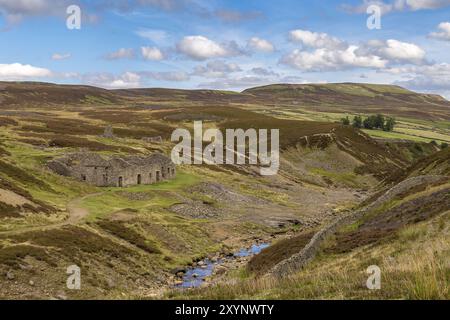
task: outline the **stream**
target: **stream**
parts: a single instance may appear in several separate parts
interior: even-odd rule
[[[214,262],[208,259],[202,260],[202,265],[194,267],[187,269],[182,278],[182,283],[176,285],[177,288],[195,288],[200,286],[205,283],[205,279],[210,276],[214,274],[214,269],[223,264],[237,258],[242,257],[250,257],[258,254],[265,248],[269,247],[270,244],[264,243],[262,244],[253,244],[250,248],[246,249],[244,248],[235,253],[231,256],[222,258]]]

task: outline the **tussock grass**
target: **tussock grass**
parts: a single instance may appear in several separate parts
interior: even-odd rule
[[[236,279],[229,282],[205,288],[184,292],[182,296],[174,291],[166,293],[167,298],[196,299],[450,299],[449,285],[450,281],[450,266],[449,262],[450,242],[450,211],[430,220],[402,229],[399,233],[399,237],[388,243],[376,245],[365,246],[343,254],[328,254],[322,253],[309,265],[303,270],[293,274],[291,277],[279,280],[271,278],[250,278],[243,280]],[[366,271],[367,267],[374,264],[381,268],[381,290],[368,290],[366,286],[368,275]]]

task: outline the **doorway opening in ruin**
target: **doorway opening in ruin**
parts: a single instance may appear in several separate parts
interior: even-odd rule
[[[160,180],[160,171],[156,171],[156,181],[159,182]]]
[[[118,183],[119,187],[123,187],[123,178],[121,177],[119,177]]]
[[[142,177],[140,173],[137,177],[137,184],[140,185],[142,184]]]
[[[152,180],[152,173],[149,173],[149,181],[151,184]]]

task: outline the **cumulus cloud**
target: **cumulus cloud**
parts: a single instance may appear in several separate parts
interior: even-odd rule
[[[289,39],[293,42],[300,43],[307,47],[316,48],[323,48],[334,49],[345,48],[346,46],[345,42],[342,41],[325,33],[320,33],[312,32],[307,30],[303,30],[297,29],[299,30],[294,30],[289,33]]]
[[[194,36],[186,36],[178,43],[177,48],[178,52],[182,53],[191,58],[198,60],[204,60],[212,58],[218,58],[238,55],[243,54],[242,50],[239,47],[236,42],[232,41],[228,43],[222,44],[216,42],[205,37],[200,35]]]
[[[181,42],[177,46],[179,51],[195,59],[201,60],[218,57],[223,57],[227,55],[227,51],[224,47],[217,43],[203,36],[188,36],[183,38]]]
[[[437,32],[433,32],[429,34],[429,37],[434,38],[439,40],[450,41],[450,22],[443,22],[438,25],[438,29],[441,30]]]
[[[357,53],[363,55],[371,54],[379,56],[392,62],[407,63],[419,64],[424,62],[426,53],[422,48],[412,43],[402,42],[394,39],[390,39],[386,41],[377,40],[373,40],[369,41],[358,49]]]
[[[81,81],[86,84],[112,89],[127,88],[136,88],[144,86],[146,80],[169,81],[179,82],[189,80],[189,75],[184,72],[158,72],[144,71],[132,72],[128,71],[118,75],[110,73],[90,73],[81,75]]]
[[[358,46],[350,46],[344,50],[332,50],[325,48],[317,49],[312,52],[307,52],[297,49],[282,58],[280,62],[298,69],[305,71],[321,71],[340,70],[352,68],[385,68],[388,62],[388,61],[374,55],[357,55]]]
[[[53,54],[51,58],[53,59],[51,60],[66,60],[70,58],[71,58],[71,54],[69,53],[59,54],[61,53],[57,53]]]
[[[443,7],[450,6],[450,0],[395,0],[387,2],[380,0],[363,0],[363,2],[357,6],[349,5],[343,5],[342,8],[346,11],[350,13],[365,14],[368,7],[372,5],[376,5],[380,7],[383,14],[399,11],[404,11],[408,10],[410,11],[427,10],[443,8]]]
[[[337,38],[324,33],[318,33],[305,30],[295,30],[290,32],[290,40],[303,44],[303,50],[297,49],[286,55],[279,62],[305,71],[322,71],[341,70],[353,68],[369,68],[380,69],[385,68],[390,64],[399,63],[424,64],[426,52],[417,45],[392,39],[388,40],[372,40],[362,44],[356,45],[350,45],[343,41]]]
[[[256,51],[265,52],[273,52],[275,49],[274,45],[270,42],[264,39],[263,39],[256,37],[252,37],[248,42],[247,47]]]
[[[141,53],[144,59],[148,60],[157,61],[163,60],[165,57],[161,50],[155,47],[142,47],[141,49]]]
[[[206,77],[207,78],[217,78],[226,77],[228,74],[242,71],[238,65],[234,63],[227,63],[221,60],[217,60],[209,62],[204,66],[197,66],[194,70],[193,75]]]
[[[114,75],[110,73],[91,73],[85,74],[81,76],[81,81],[86,84],[112,89],[127,88],[135,88],[141,86],[141,77],[139,74],[131,72],[126,72],[120,75]]]
[[[0,64],[0,79],[5,80],[18,80],[30,78],[35,78],[48,77],[52,75],[52,72],[48,69],[37,67],[30,65],[26,65],[18,63],[14,63],[12,64]]]
[[[387,68],[381,72],[401,77],[402,79],[395,82],[395,84],[414,90],[438,94],[443,94],[450,98],[450,63],[434,63],[436,64],[431,64],[416,66],[413,65]]]
[[[114,52],[110,53],[105,56],[106,59],[111,60],[125,59],[130,59],[134,57],[134,50],[131,48],[120,48],[120,49]]]

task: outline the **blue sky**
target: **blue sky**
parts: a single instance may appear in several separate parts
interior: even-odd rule
[[[362,82],[398,84],[417,91],[437,93],[450,98],[450,0],[319,0],[315,1],[299,0],[207,0],[101,0],[95,1],[77,0],[0,0],[0,80],[13,81],[42,81],[94,85],[107,88],[164,87],[196,89],[201,88],[240,90],[250,87],[272,83]],[[71,30],[66,27],[67,7],[74,4],[81,8],[81,30]],[[375,4],[381,13],[381,29],[368,29],[366,8]]]

